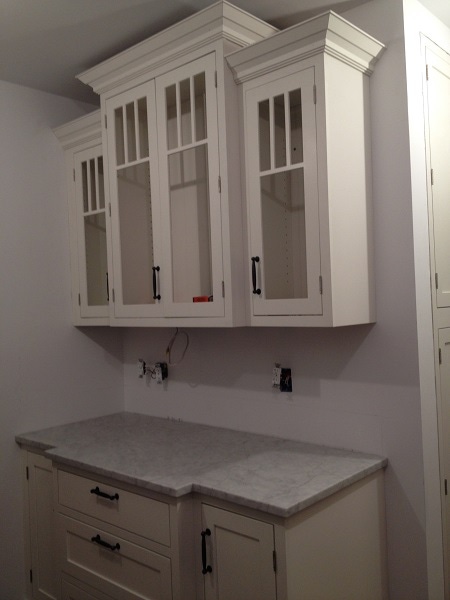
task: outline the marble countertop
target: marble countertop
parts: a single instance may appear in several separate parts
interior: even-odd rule
[[[68,465],[175,497],[195,492],[231,501],[281,517],[288,517],[345,487],[386,466],[387,460],[380,457],[266,436],[131,413],[119,413],[15,436],[17,442],[31,449],[39,449],[57,463]]]

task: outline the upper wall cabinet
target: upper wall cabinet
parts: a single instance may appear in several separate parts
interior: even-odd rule
[[[241,114],[245,151],[245,191],[247,211],[249,253],[247,271],[251,325],[336,326],[369,323],[375,321],[374,277],[372,264],[370,143],[368,101],[368,77],[384,46],[331,11],[311,19],[228,56],[227,60],[241,89]]]
[[[53,130],[65,150],[66,168],[68,185],[72,291],[72,307],[73,321],[75,325],[103,325],[109,323],[108,262],[107,254],[108,242],[104,166],[102,148],[100,110]]]
[[[240,180],[238,90],[224,56],[275,33],[274,28],[225,2],[220,2],[84,73],[78,77],[100,94],[103,123],[103,146],[107,167],[108,197],[111,233],[111,286],[110,323],[114,325],[171,326],[233,326],[246,324],[244,293],[244,241]]]

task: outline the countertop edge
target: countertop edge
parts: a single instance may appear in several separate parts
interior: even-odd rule
[[[284,508],[262,501],[258,501],[229,492],[225,492],[211,488],[195,481],[177,488],[173,488],[151,481],[131,476],[124,473],[105,469],[60,456],[55,448],[49,448],[44,454],[56,464],[75,468],[89,474],[102,476],[146,490],[167,495],[177,499],[193,493],[198,493],[213,498],[225,500],[241,506],[261,511],[282,518],[288,518],[365,478],[379,470],[386,468],[388,461],[382,458],[358,472],[288,507]]]

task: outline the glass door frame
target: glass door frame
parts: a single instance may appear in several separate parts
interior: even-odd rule
[[[160,200],[158,174],[158,158],[155,93],[155,82],[152,80],[144,84],[106,100],[105,106],[108,126],[107,131],[107,142],[111,211],[112,246],[114,280],[114,317],[160,317],[164,314],[163,300],[155,299],[154,303],[124,304],[122,262],[122,253],[120,233],[120,220],[117,173],[119,169],[118,165],[115,129],[115,110],[142,99],[146,98],[148,146],[148,157],[144,158],[136,157],[135,161],[127,161],[132,165],[149,164],[152,220],[153,266],[157,267],[161,264],[162,256],[162,236],[160,228]],[[149,269],[147,273],[142,273],[142,277],[148,278],[146,283],[153,289],[153,276],[156,280],[156,295],[160,294],[161,274]]]
[[[217,97],[215,81],[216,61],[214,52],[156,78],[156,97],[158,121],[159,167],[161,197],[165,199],[161,204],[162,233],[165,243],[163,261],[164,279],[162,289],[165,317],[204,317],[223,316],[225,309],[222,292],[223,272],[221,213],[221,202],[219,186],[220,167],[219,160]],[[169,167],[168,162],[171,155],[202,146],[207,146],[207,168],[209,203],[209,224],[212,290],[213,301],[194,302],[193,299],[185,302],[175,302],[174,297],[175,284],[173,276],[172,235],[170,199]],[[177,146],[170,149],[167,128],[167,114],[166,89],[202,73],[205,77],[206,137],[199,141],[191,140],[184,144],[180,134]]]
[[[321,274],[317,153],[316,118],[314,95],[315,72],[312,66],[299,72],[286,76],[277,73],[277,79],[271,78],[245,90],[244,99],[245,125],[246,188],[248,211],[250,263],[249,267],[252,315],[319,315],[323,313],[320,279]],[[303,161],[299,167],[303,169],[305,214],[307,293],[306,298],[292,298],[270,299],[266,297],[265,283],[262,206],[261,197],[261,178],[269,174],[285,173],[298,167],[294,164],[276,168],[272,149],[271,168],[266,170],[260,169],[259,122],[259,103],[298,89],[301,90],[302,127],[303,147]],[[285,136],[288,144],[289,134]]]
[[[106,203],[107,205],[105,163],[103,159],[103,193],[101,194],[99,177],[98,160],[103,157],[102,146],[99,145],[74,153],[75,187],[75,195],[77,222],[77,249],[80,316],[89,318],[102,317],[109,317],[109,287],[108,283],[109,273],[108,254],[109,236]],[[86,215],[91,216],[104,214],[105,220],[105,248],[106,270],[104,275],[107,295],[106,303],[94,305],[89,304],[88,278],[88,257],[86,251],[86,238],[85,219]],[[95,160],[95,176],[93,182],[87,168],[87,198],[84,194],[83,173],[82,167],[83,163],[90,164],[91,160]],[[104,205],[99,207],[99,201],[102,194]],[[96,199],[94,208],[92,194]],[[87,211],[84,209],[87,202]]]

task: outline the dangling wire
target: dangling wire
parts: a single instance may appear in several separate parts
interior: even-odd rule
[[[175,366],[179,364],[183,360],[187,350],[189,346],[189,337],[186,331],[176,328],[176,332],[170,340],[166,349],[166,359],[169,366]],[[172,357],[171,355],[173,346],[179,333],[184,334],[185,338],[185,346],[180,358],[177,362],[172,362]]]

